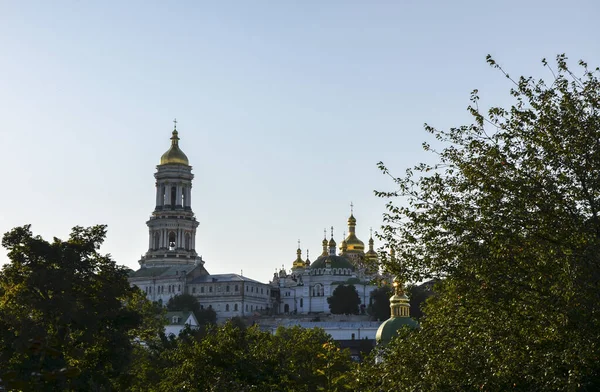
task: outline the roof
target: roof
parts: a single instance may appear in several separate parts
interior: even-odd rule
[[[217,274],[215,275],[207,275],[199,276],[195,278],[188,283],[193,284],[204,283],[221,282],[246,282],[260,284],[266,284],[237,274]]]
[[[184,325],[190,316],[192,316],[193,320],[192,326],[193,325],[197,325],[198,323],[192,311],[171,311],[170,312],[166,312],[165,317],[167,318],[169,325]],[[177,322],[173,322],[173,317],[175,316],[179,317]]]
[[[129,274],[129,278],[139,278],[156,277],[160,277],[175,276],[180,274],[180,272],[185,271],[186,274],[198,266],[196,265],[179,265],[175,266],[155,267],[144,267],[140,269]]]
[[[413,329],[418,327],[418,323],[413,319],[409,317],[392,317],[382,323],[377,332],[376,337],[376,341],[381,344],[386,345],[393,338],[402,327],[406,326]]]
[[[331,268],[348,268],[354,271],[356,267],[348,259],[342,256],[334,255],[328,255],[326,256],[321,256],[317,259],[311,264],[310,269],[315,269],[326,268],[326,263],[328,259],[331,263]]]

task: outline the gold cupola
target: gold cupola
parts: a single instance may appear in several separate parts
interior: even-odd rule
[[[322,242],[323,251],[322,252],[321,256],[327,256],[328,254],[328,242],[326,237],[327,233],[326,234],[326,229],[324,229],[324,238]]]
[[[344,239],[342,241],[340,247],[341,252],[340,255],[344,256],[347,250],[347,243],[344,237],[345,237],[345,233],[344,232],[343,237]]]
[[[410,302],[404,291],[403,282],[397,277],[393,283],[394,293],[390,299],[390,318],[381,324],[376,334],[376,340],[378,344],[387,345],[397,334],[399,329],[404,327],[413,328],[418,328],[418,323],[410,317]]]
[[[295,259],[293,263],[293,268],[303,268],[305,267],[305,263],[301,256],[302,252],[300,246],[300,240],[298,240],[298,244],[297,255],[296,261]]]
[[[353,204],[351,204],[351,214],[348,220],[348,227],[349,233],[345,240],[347,245],[347,253],[359,253],[363,254],[365,247],[363,242],[357,238],[355,233],[356,225],[356,220],[353,214]]]
[[[172,133],[171,142],[171,146],[161,157],[160,161],[160,165],[174,164],[178,164],[185,165],[189,166],[189,162],[187,157],[179,147],[178,143],[179,139],[177,130],[176,129],[176,121],[174,121],[175,125],[174,129]]]
[[[372,235],[372,227],[370,230],[369,248],[368,252],[366,252],[365,257],[366,260],[371,261],[375,261],[379,258],[377,254],[374,250],[374,241]]]

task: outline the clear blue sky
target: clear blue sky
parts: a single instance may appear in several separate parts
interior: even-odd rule
[[[0,233],[29,222],[37,235],[65,238],[74,225],[108,224],[108,238],[101,251],[111,254],[117,262],[135,268],[148,243],[146,223],[155,203],[153,172],[161,154],[168,148],[173,117],[177,117],[182,147],[194,168],[193,208],[200,223],[196,245],[210,273],[237,272],[266,282],[281,264],[290,269],[299,238],[314,258],[319,254],[323,228],[334,225],[338,243],[346,226],[350,201],[354,202],[359,238],[367,242],[369,227],[379,228],[385,201],[374,197],[373,189],[393,189],[391,181],[379,173],[375,164],[382,160],[397,174],[420,161],[433,159],[422,151],[421,143],[430,138],[422,129],[424,121],[443,129],[471,122],[466,110],[470,91],[478,87],[483,105],[509,105],[509,82],[484,62],[490,52],[512,75],[548,76],[539,61],[565,51],[574,64],[580,58],[595,66],[600,65],[600,3],[596,1],[268,1],[5,1],[0,1],[0,164],[2,172],[0,199]],[[0,250],[0,263],[6,262],[6,251]]]

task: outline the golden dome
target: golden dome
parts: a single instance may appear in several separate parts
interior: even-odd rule
[[[175,129],[172,133],[171,142],[172,140],[171,147],[161,157],[160,161],[160,165],[173,164],[180,164],[189,166],[189,162],[187,157],[179,147],[178,144],[179,139],[177,130]]]

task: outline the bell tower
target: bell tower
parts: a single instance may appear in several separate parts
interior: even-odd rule
[[[196,229],[199,224],[192,211],[191,194],[193,175],[192,170],[187,157],[179,147],[179,139],[176,127],[178,121],[174,120],[174,128],[171,139],[171,146],[161,157],[160,162],[154,175],[156,182],[156,199],[155,208],[150,218],[146,223],[149,229],[149,247],[147,253],[138,261],[142,267],[159,267],[181,265],[191,265],[204,264],[195,249]]]

